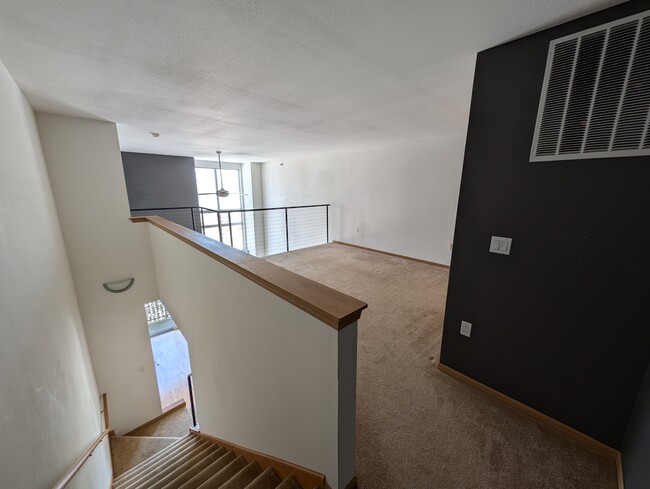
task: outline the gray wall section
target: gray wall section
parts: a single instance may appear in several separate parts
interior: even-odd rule
[[[186,157],[150,154],[122,152],[122,158],[130,209],[181,207],[198,207],[194,158]],[[154,213],[192,229],[192,215],[189,209],[177,210],[157,211]],[[153,212],[134,212],[133,215],[147,215]]]
[[[626,489],[645,489],[650,487],[650,436],[650,366],[646,372],[643,385],[639,393],[632,418],[625,439],[622,452],[625,485]]]

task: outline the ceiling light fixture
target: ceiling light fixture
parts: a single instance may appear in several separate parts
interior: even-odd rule
[[[221,151],[216,151],[217,155],[218,155],[219,171],[221,185],[219,191],[218,189],[216,193],[218,197],[225,198],[229,196],[229,191],[228,191],[223,188],[223,180],[221,162]]]

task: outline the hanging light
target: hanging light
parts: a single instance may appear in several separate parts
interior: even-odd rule
[[[221,151],[216,151],[217,155],[218,155],[219,169],[220,179],[221,185],[220,189],[216,192],[217,196],[221,198],[225,198],[229,196],[229,191],[225,190],[223,187],[223,180],[221,162],[220,154],[221,156]]]

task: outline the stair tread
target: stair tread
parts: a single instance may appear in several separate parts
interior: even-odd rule
[[[198,487],[198,489],[214,489],[219,488],[230,479],[236,475],[241,470],[246,467],[247,463],[243,456],[239,456],[216,474],[212,476]]]
[[[233,477],[220,487],[222,489],[243,489],[262,473],[262,469],[256,461],[255,461],[247,465]]]
[[[201,443],[194,447],[190,450],[184,451],[182,455],[160,463],[148,468],[144,471],[119,489],[127,489],[137,488],[140,483],[147,480],[147,486],[149,487],[162,478],[197,455],[211,448],[217,448],[209,442]]]
[[[116,489],[304,489],[293,474],[282,480],[273,467],[262,469],[259,463],[254,460],[249,463],[243,455],[238,456],[208,439],[191,433],[130,469],[120,476],[116,478],[112,487]]]
[[[114,484],[114,489],[121,489],[130,485],[135,481],[141,479],[143,475],[155,470],[161,466],[165,466],[173,461],[195,449],[200,444],[199,440],[193,438],[188,442],[181,445],[176,448],[165,453],[160,456],[149,459],[122,476]]]
[[[116,483],[121,480],[125,480],[130,474],[136,471],[143,466],[152,460],[160,458],[186,444],[192,441],[193,437],[192,435],[188,435],[182,438],[156,453],[149,458],[139,463],[133,467],[129,469],[119,476],[114,479]]]
[[[154,456],[164,449],[175,443],[179,439],[173,438],[114,436],[110,438],[110,443],[114,475],[117,478],[132,468],[144,461]]]
[[[275,489],[281,482],[280,478],[272,467],[268,467],[267,469],[263,471],[260,475],[248,484],[244,489]]]
[[[232,451],[228,451],[227,453],[194,476],[189,480],[181,485],[178,489],[196,489],[204,482],[223,469],[236,458],[236,457]]]
[[[294,474],[290,474],[287,478],[282,481],[276,488],[277,489],[303,489],[301,485],[293,475]]]
[[[197,474],[211,463],[219,458],[226,453],[225,449],[212,444],[212,447],[198,454],[179,467],[169,473],[164,477],[154,484],[150,486],[150,489],[159,489],[177,487]]]
[[[117,489],[123,486],[128,482],[132,481],[149,468],[158,464],[164,461],[168,461],[189,449],[199,443],[199,440],[193,436],[188,435],[188,437],[168,447],[157,454],[142,462],[127,471],[115,479],[114,484],[114,488]]]

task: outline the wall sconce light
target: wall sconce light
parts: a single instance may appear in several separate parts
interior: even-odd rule
[[[131,288],[134,283],[135,278],[131,277],[131,278],[120,280],[103,283],[103,287],[109,292],[114,293],[121,293],[126,291]]]

